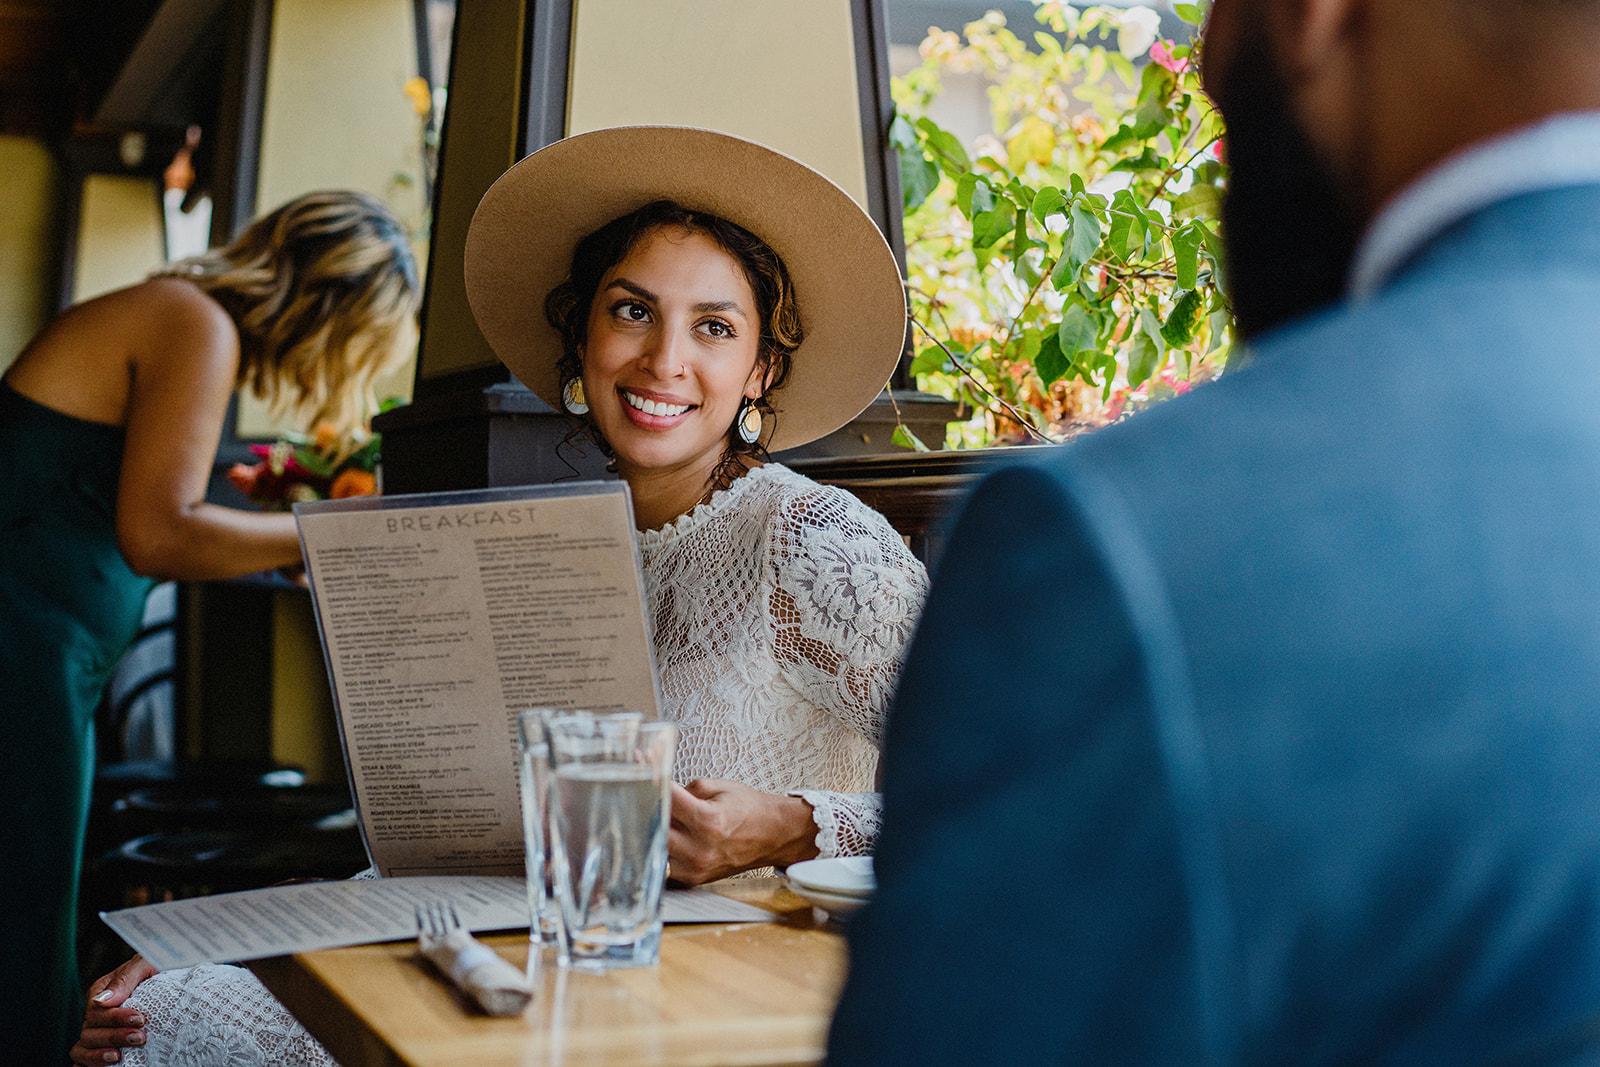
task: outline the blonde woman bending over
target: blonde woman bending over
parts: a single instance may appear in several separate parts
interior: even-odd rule
[[[418,290],[416,267],[402,228],[384,205],[360,193],[326,192],[301,197],[257,221],[228,247],[165,267],[147,281],[70,307],[28,344],[0,383],[0,717],[8,743],[8,771],[0,780],[0,806],[13,828],[7,856],[18,873],[0,886],[0,943],[7,946],[3,1001],[16,1020],[9,1050],[19,1063],[63,1062],[81,1021],[82,995],[75,945],[79,867],[93,762],[93,713],[109,673],[138,631],[145,595],[154,579],[219,579],[299,563],[300,553],[292,516],[233,510],[204,501],[227,406],[236,388],[247,385],[280,412],[353,427],[371,406],[373,383],[413,339]]]

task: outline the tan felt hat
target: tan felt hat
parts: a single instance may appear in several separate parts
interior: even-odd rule
[[[472,219],[465,247],[465,281],[470,305],[481,330],[501,360],[537,396],[559,409],[561,341],[544,316],[546,294],[567,276],[577,241],[612,220],[662,198],[735,222],[767,242],[783,260],[793,282],[805,339],[794,355],[788,383],[768,398],[778,415],[768,448],[780,452],[830,434],[862,411],[884,388],[901,352],[906,320],[904,288],[894,256],[870,217],[833,182],[799,161],[750,141],[710,130],[663,126],[606,128],[569,137],[535,152],[508,169],[484,195]]]

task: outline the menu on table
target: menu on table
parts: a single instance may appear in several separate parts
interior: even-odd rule
[[[453,903],[464,926],[473,931],[523,928],[530,924],[525,880],[511,877],[452,875],[302,883],[178,900],[100,913],[109,926],[159,970],[209,963],[236,962],[355,944],[414,938],[418,931],[417,907],[439,899]],[[772,922],[777,914],[703,888],[666,890],[662,903],[665,923]]]
[[[370,859],[381,875],[522,874],[524,869],[516,714],[531,707],[626,709],[658,715],[659,699],[629,493],[622,482],[584,482],[564,485],[366,498],[295,505],[295,509],[349,777]]]
[[[415,904],[438,897],[454,900],[469,929],[528,926],[516,718],[529,707],[626,709],[657,716],[660,704],[630,498],[624,483],[586,482],[564,485],[368,498],[298,504],[295,509],[351,787],[368,856],[384,878],[281,886],[101,913],[113,929],[160,968],[257,958],[326,947],[416,936]],[[702,890],[671,890],[663,903],[666,922],[771,921],[772,913]]]

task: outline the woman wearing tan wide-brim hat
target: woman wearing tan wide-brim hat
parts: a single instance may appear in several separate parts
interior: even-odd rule
[[[512,167],[485,195],[471,224],[466,247],[467,294],[481,328],[503,361],[534,393],[580,417],[605,446],[633,492],[666,714],[682,727],[670,855],[673,877],[687,884],[817,856],[868,852],[876,835],[878,804],[872,789],[880,732],[902,652],[925,592],[926,573],[885,520],[853,497],[767,461],[765,448],[786,449],[829,433],[854,417],[883,389],[900,351],[905,325],[904,294],[895,260],[872,221],[845,193],[815,170],[761,145],[716,132],[670,126],[600,130],[554,143]]]
[[[928,579],[887,521],[849,495],[766,461],[762,446],[783,449],[822,436],[851,419],[883,388],[898,355],[904,328],[903,293],[894,260],[867,215],[827,179],[792,159],[747,141],[703,130],[644,127],[579,134],[515,164],[485,195],[469,231],[465,264],[469,299],[484,333],[514,373],[539,396],[578,415],[600,437],[632,491],[666,716],[680,724],[669,861],[674,879],[691,883],[814,857],[867,853],[875,841],[880,807],[873,784],[885,711]],[[122,1002],[146,970],[119,969],[95,987],[142,1014],[151,1060],[171,1049],[182,1026],[203,1023],[244,1051],[252,1042],[265,1060],[334,1063],[249,972],[232,966],[157,974]],[[101,1043],[126,1047],[128,1029]],[[125,1048],[127,1061],[142,1062],[143,1050]]]

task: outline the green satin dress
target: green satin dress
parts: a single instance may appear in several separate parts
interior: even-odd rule
[[[107,678],[137,633],[151,581],[132,572],[115,545],[114,517],[124,429],[73,418],[36,403],[0,381],[0,706],[3,710],[3,771],[0,775],[0,818],[6,819],[5,870],[0,879],[0,997],[9,1021],[8,1047],[20,1063],[61,1064],[82,1023],[83,989],[75,953],[80,862],[94,763],[94,713]]]

